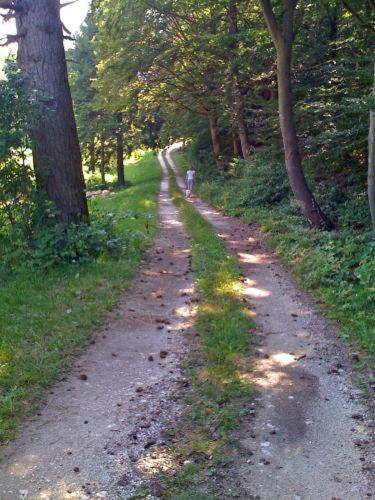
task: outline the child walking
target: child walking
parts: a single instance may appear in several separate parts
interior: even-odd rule
[[[192,166],[190,165],[186,173],[186,182],[187,186],[186,193],[186,197],[189,197],[191,194],[193,187],[196,173]]]

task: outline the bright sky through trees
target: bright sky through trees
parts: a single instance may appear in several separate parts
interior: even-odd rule
[[[69,31],[76,33],[85,18],[89,8],[90,0],[77,0],[76,2],[63,8],[61,12],[62,21]],[[0,20],[0,39],[2,44],[7,34],[15,34],[15,28],[14,23]],[[0,47],[0,67],[1,67],[4,59],[10,51],[14,52],[16,49],[16,44],[5,47]],[[68,41],[67,40],[66,45],[68,47],[72,46],[72,42]]]

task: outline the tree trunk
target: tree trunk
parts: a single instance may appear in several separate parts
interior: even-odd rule
[[[286,7],[283,17],[283,34],[279,29],[269,0],[262,0],[263,12],[277,52],[277,69],[279,116],[280,126],[283,141],[286,167],[290,184],[297,202],[302,212],[312,226],[324,228],[328,230],[333,228],[332,224],[323,213],[315,198],[310,190],[303,172],[295,120],[292,88],[291,67],[293,36],[293,16],[296,0],[285,1]]]
[[[237,139],[237,134],[235,130],[232,130],[232,145],[233,155],[234,157],[238,157],[239,155],[239,151]]]
[[[211,115],[210,114],[208,118],[209,122],[209,128],[211,137],[212,147],[216,165],[219,170],[222,170],[222,162],[220,157],[221,151],[221,147],[219,138],[218,133],[217,125],[217,121],[215,117]]]
[[[91,141],[89,146],[90,158],[90,171],[94,173],[95,171],[96,162],[95,151],[95,145],[94,141]]]
[[[233,62],[231,71],[232,75],[232,87],[234,106],[235,110],[234,117],[238,129],[238,133],[240,141],[242,154],[243,158],[247,159],[249,156],[249,152],[248,133],[245,118],[245,106],[239,83],[239,73],[237,59],[238,39],[237,41],[238,29],[238,16],[237,5],[232,2],[229,6],[229,11],[230,35],[232,36],[231,49],[233,52]]]
[[[373,227],[375,232],[375,111],[371,109],[370,114],[370,122],[368,142],[368,149],[369,153],[368,162],[368,196]],[[375,78],[374,80],[373,93],[375,98]],[[374,68],[374,78],[375,76],[375,66]]]
[[[122,116],[120,113],[118,116],[119,127],[116,133],[117,147],[117,168],[118,186],[125,186],[124,163],[124,156],[123,139],[122,120]]]
[[[101,137],[101,143],[100,147],[101,153],[100,170],[101,178],[101,187],[103,190],[106,186],[105,173],[105,142],[103,137]]]
[[[238,81],[236,76],[234,76],[233,89],[235,109],[235,118],[237,123],[239,139],[240,139],[241,149],[243,158],[246,159],[249,157],[249,148],[248,135],[247,128],[244,116],[244,107],[243,97],[239,88]]]
[[[41,112],[32,130],[34,168],[39,188],[46,192],[49,199],[53,201],[58,211],[57,217],[65,224],[87,222],[89,218],[82,167],[82,162],[68,79],[63,41],[62,24],[60,18],[60,0],[21,0],[15,3],[15,12],[18,42],[18,65],[28,78]]]

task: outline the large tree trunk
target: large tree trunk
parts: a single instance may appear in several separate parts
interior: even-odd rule
[[[293,37],[293,18],[296,0],[284,0],[285,9],[283,16],[283,32],[280,31],[269,0],[262,0],[263,12],[277,52],[278,101],[279,107],[279,119],[284,148],[286,168],[291,187],[299,207],[312,226],[332,229],[333,225],[324,214],[308,186],[306,179],[303,172],[295,120],[292,89],[291,68]]]
[[[15,13],[18,37],[18,64],[22,71],[26,74],[33,89],[35,98],[40,108],[40,115],[33,128],[32,135],[34,143],[33,151],[34,167],[39,188],[45,191],[49,199],[53,201],[58,211],[58,217],[64,224],[79,223],[89,219],[85,190],[80,150],[68,79],[63,40],[62,26],[60,18],[60,0],[21,0],[15,3]]]
[[[123,139],[122,120],[122,116],[120,113],[117,118],[118,119],[119,127],[116,133],[117,147],[117,168],[118,186],[125,186],[124,163],[124,154]]]
[[[373,227],[375,231],[375,111],[371,109],[370,114],[370,122],[368,142],[369,157],[368,158],[368,196]],[[373,93],[375,98],[375,78],[374,80]],[[375,76],[375,66],[374,68],[374,78]]]
[[[218,132],[217,126],[217,122],[216,118],[212,115],[209,115],[208,119],[209,121],[209,127],[212,145],[212,148],[215,160],[216,165],[220,171],[221,169],[222,171],[222,162],[220,157],[221,153],[221,147]]]

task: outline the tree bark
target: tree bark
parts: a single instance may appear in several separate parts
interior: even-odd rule
[[[232,145],[233,155],[234,157],[238,157],[239,155],[239,151],[237,139],[237,134],[235,130],[232,130]]]
[[[371,109],[370,114],[370,121],[368,143],[368,196],[373,227],[375,232],[375,111]],[[374,79],[373,94],[375,98],[375,65],[374,67]]]
[[[53,201],[58,211],[57,218],[65,224],[87,222],[89,218],[82,167],[82,162],[69,85],[63,40],[62,24],[60,18],[60,0],[20,0],[14,4],[17,30],[18,52],[18,63],[20,68],[27,76],[40,109],[40,115],[32,129],[34,168],[39,189],[45,191],[49,199]]]
[[[235,113],[234,114],[234,118],[238,129],[238,133],[240,141],[242,154],[243,158],[247,159],[249,156],[249,150],[248,133],[245,118],[245,106],[239,83],[239,70],[238,70],[236,49],[238,48],[238,42],[236,38],[238,34],[238,15],[237,6],[235,3],[231,2],[229,6],[229,11],[230,34],[233,38],[231,44],[231,48],[233,52],[232,77],[232,89]]]
[[[234,76],[233,87],[234,100],[235,108],[235,115],[237,123],[239,139],[240,139],[241,149],[243,158],[245,159],[249,158],[249,148],[248,135],[247,128],[244,116],[244,107],[243,97],[239,88],[237,76]]]
[[[100,168],[101,180],[101,186],[103,190],[106,186],[105,173],[105,143],[104,138],[102,135],[101,140],[100,148],[101,154]]]
[[[95,171],[96,162],[95,151],[95,145],[94,141],[91,141],[89,146],[90,160],[90,171],[94,173]]]
[[[217,127],[217,122],[216,118],[212,115],[209,115],[208,119],[209,121],[209,127],[212,145],[212,148],[216,165],[219,170],[222,170],[222,162],[220,156],[221,152],[221,148]]]
[[[290,184],[297,202],[302,212],[312,226],[327,229],[332,229],[333,225],[324,214],[312,193],[308,185],[302,169],[302,164],[294,114],[294,107],[292,89],[291,67],[293,40],[293,18],[297,0],[284,0],[283,29],[281,33],[269,0],[261,0],[264,16],[276,49],[277,57],[278,97],[280,127],[283,141],[286,167]]]
[[[119,113],[117,117],[119,125],[118,129],[116,133],[117,149],[117,168],[118,186],[125,186],[124,162],[124,153],[123,140],[122,119],[122,115]]]

